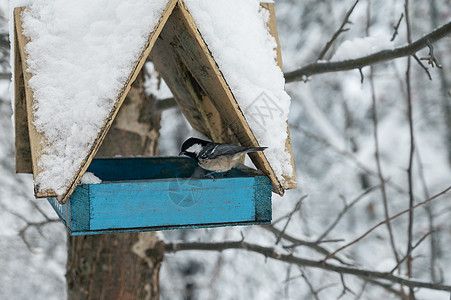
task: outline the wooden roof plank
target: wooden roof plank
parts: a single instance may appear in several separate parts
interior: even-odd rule
[[[14,105],[15,153],[15,169],[16,173],[33,173],[33,167],[31,155],[31,148],[28,127],[27,104],[26,100],[24,76],[22,66],[22,59],[20,53],[20,49],[17,34],[16,26],[13,27],[15,32],[14,37],[14,88],[15,100]]]
[[[277,44],[276,53],[277,53],[277,57],[276,62],[283,73],[283,63],[281,50],[280,43],[278,35],[276,19],[274,3],[261,3],[260,5],[269,12],[269,19],[267,25],[270,33],[274,38]],[[285,147],[286,151],[290,153],[291,159],[291,164],[293,167],[293,171],[291,176],[284,176],[284,180],[282,184],[285,189],[292,189],[296,188],[296,179],[294,165],[294,160],[292,150],[291,140],[289,126],[287,120],[287,137]]]
[[[235,134],[242,145],[250,147],[255,147],[259,145],[227,83],[199,31],[195,22],[183,1],[179,0],[178,5],[173,11],[174,23],[168,24],[172,27],[174,40],[179,44],[176,49],[193,75],[215,105],[216,107],[221,109],[221,115],[226,124]],[[283,196],[284,190],[267,159],[263,152],[250,153],[250,156],[255,165],[268,176],[273,184],[273,190]]]
[[[31,159],[34,180],[42,170],[39,168],[38,161],[38,156],[43,154],[43,146],[46,141],[36,129],[34,125],[33,105],[34,103],[33,92],[29,87],[28,83],[32,75],[26,70],[28,69],[27,62],[27,55],[25,51],[25,47],[29,40],[23,35],[23,30],[21,17],[21,13],[25,8],[15,8],[14,11],[15,32],[17,37],[18,47],[22,60],[22,67],[24,82],[24,86],[26,103],[27,119],[29,136],[29,140],[31,152]],[[55,192],[50,190],[40,190],[38,186],[35,186],[35,195],[37,198],[52,197],[56,196]]]

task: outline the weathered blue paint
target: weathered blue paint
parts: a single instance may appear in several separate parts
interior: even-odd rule
[[[258,224],[268,224],[271,220],[271,183],[268,178],[252,169],[243,167],[224,174],[215,174],[215,179],[199,177],[196,163],[192,159],[181,157],[159,158],[155,157],[149,158],[133,158],[95,159],[87,170],[104,180],[101,184],[87,184],[78,186],[66,205],[60,205],[54,198],[48,199],[72,235],[96,234],[102,233],[209,227]]]

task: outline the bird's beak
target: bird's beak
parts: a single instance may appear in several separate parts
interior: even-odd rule
[[[182,155],[186,154],[184,153],[186,152],[182,151],[179,153],[179,156]]]

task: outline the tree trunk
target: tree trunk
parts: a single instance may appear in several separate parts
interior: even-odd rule
[[[68,299],[158,299],[159,295],[158,283],[160,267],[164,256],[164,244],[153,231],[137,233],[108,234],[74,237],[68,237],[68,247],[67,270],[66,274]],[[125,156],[142,155],[156,155],[160,124],[160,115],[154,112],[155,97],[146,96],[144,90],[144,76],[142,71],[135,82],[99,151],[96,157],[105,157],[117,155]]]

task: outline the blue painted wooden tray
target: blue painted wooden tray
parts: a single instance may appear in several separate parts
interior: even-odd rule
[[[189,158],[181,157],[138,157],[136,158],[120,158],[94,159],[87,170],[104,181],[99,184],[84,184],[77,187],[67,203],[61,206],[54,197],[48,199],[71,235],[79,235],[124,232],[209,227],[257,224],[269,224],[272,218],[271,199],[271,181],[260,172],[241,165],[227,173],[214,174],[215,179],[198,176],[202,172],[195,161]]]

